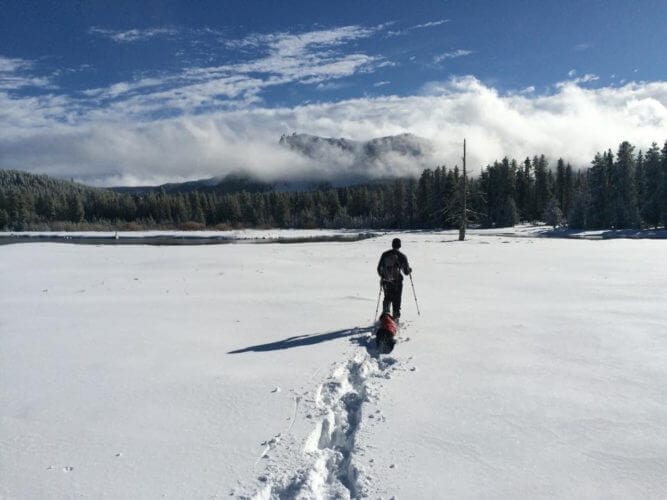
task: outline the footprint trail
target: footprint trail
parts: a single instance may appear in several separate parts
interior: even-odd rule
[[[309,408],[303,408],[315,422],[315,427],[299,451],[303,458],[293,471],[280,470],[279,466],[271,473],[260,477],[265,485],[259,492],[249,498],[258,500],[312,498],[363,498],[369,495],[372,479],[356,459],[366,451],[357,446],[357,435],[366,426],[364,416],[374,423],[380,421],[367,403],[376,402],[382,385],[396,370],[407,371],[400,361],[391,356],[378,356],[371,336],[360,337],[354,340],[366,349],[356,349],[350,359],[335,366],[332,372],[317,388]]]

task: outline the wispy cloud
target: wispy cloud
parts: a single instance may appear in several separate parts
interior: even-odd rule
[[[371,56],[360,53],[346,53],[336,49],[350,42],[369,37],[377,32],[377,28],[368,28],[356,26],[349,26],[334,29],[313,31],[299,34],[282,33],[250,38],[248,42],[265,49],[269,54],[247,63],[236,65],[228,69],[243,73],[268,73],[294,82],[308,78],[311,83],[319,83],[319,79],[338,78],[350,75],[365,66],[380,63],[385,59],[378,56]]]
[[[118,43],[132,43],[146,40],[160,36],[172,36],[178,34],[178,30],[174,28],[159,28],[137,29],[126,30],[122,31],[94,27],[89,29],[89,33],[107,38]]]
[[[588,43],[579,43],[573,47],[573,50],[577,52],[582,52],[587,50],[591,48],[591,45]]]
[[[333,82],[319,83],[316,85],[316,89],[322,91],[334,91],[342,89],[349,86],[349,84],[344,82],[334,81]]]
[[[0,73],[13,73],[19,70],[30,68],[29,67],[33,64],[29,62],[22,59],[13,58],[9,58],[0,56]]]
[[[0,56],[0,90],[12,91],[31,87],[42,89],[53,89],[55,86],[50,76],[39,76],[32,73],[34,67],[34,63],[23,59],[11,58]]]
[[[467,56],[474,52],[470,50],[459,49],[457,50],[443,53],[438,55],[433,58],[435,64],[440,63],[444,61],[449,59],[453,59],[462,57]]]
[[[104,88],[90,89],[83,92],[84,96],[97,99],[107,106],[105,112],[122,116],[129,114],[136,117],[156,112],[186,113],[201,112],[212,107],[236,109],[261,102],[262,92],[271,87],[290,84],[314,85],[321,90],[342,86],[340,80],[358,73],[369,73],[391,63],[382,57],[348,50],[348,43],[370,37],[377,33],[382,27],[345,26],[337,28],[299,33],[288,33],[254,34],[239,40],[228,40],[223,42],[228,49],[252,49],[244,61],[231,64],[191,67],[177,73],[144,78],[133,81],[119,82]]]
[[[575,79],[575,83],[586,83],[599,80],[599,76],[598,76],[594,74],[586,74],[581,77]]]
[[[379,87],[388,85],[392,82],[386,81],[380,81],[373,84],[374,87]]]
[[[436,27],[447,23],[451,21],[448,19],[441,19],[443,20],[433,21],[429,22],[412,26],[410,29],[421,29],[435,27]]]
[[[581,76],[577,77],[577,72],[574,68],[567,73],[570,79],[562,82],[558,82],[555,86],[561,86],[569,84],[573,84],[578,85],[593,82],[599,80],[599,76],[589,73],[585,74]]]
[[[386,32],[386,36],[389,37],[403,36],[409,34],[411,31],[436,27],[450,22],[450,19],[440,19],[442,20],[428,22],[411,26],[401,29],[394,30],[390,30]]]

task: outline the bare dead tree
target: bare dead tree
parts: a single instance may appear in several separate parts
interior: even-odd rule
[[[467,182],[466,159],[466,141],[464,138],[463,149],[463,174],[461,196],[462,198],[461,203],[462,209],[460,225],[459,232],[459,241],[464,241],[465,239],[467,224]]]

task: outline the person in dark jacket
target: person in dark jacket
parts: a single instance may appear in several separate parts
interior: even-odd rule
[[[412,270],[409,265],[407,257],[400,251],[401,245],[400,239],[396,238],[392,240],[392,249],[383,253],[378,263],[377,272],[381,279],[382,288],[384,292],[383,313],[389,313],[391,305],[393,319],[398,322],[401,312],[401,301],[403,282],[403,274],[409,275]]]

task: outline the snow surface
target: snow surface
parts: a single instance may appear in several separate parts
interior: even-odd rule
[[[510,234],[470,231],[467,241],[458,243],[455,232],[399,234],[412,266],[421,315],[417,315],[409,280],[404,289],[404,311],[399,343],[391,355],[379,357],[369,341],[378,297],[377,260],[396,234],[355,242],[201,246],[81,245],[37,243],[0,246],[0,494],[2,498],[388,498],[667,498],[667,264],[664,241],[619,239],[599,241],[514,237]]]

